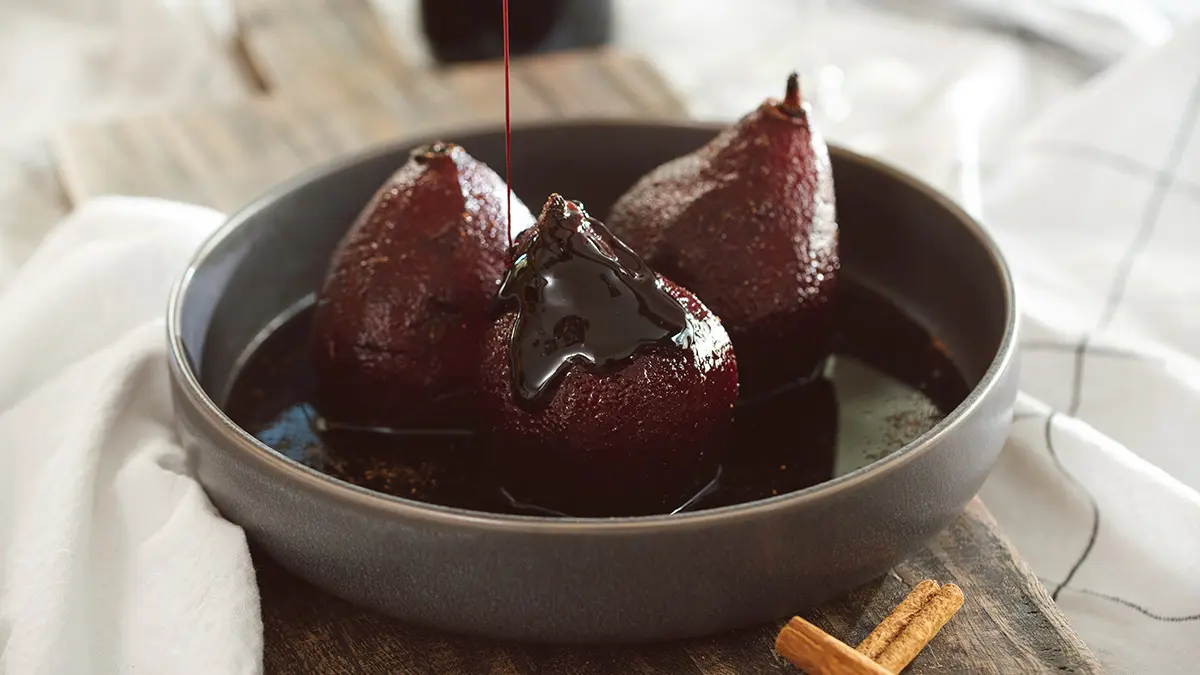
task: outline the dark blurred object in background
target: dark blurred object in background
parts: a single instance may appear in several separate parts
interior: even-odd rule
[[[608,42],[612,31],[612,0],[510,0],[510,48],[513,55],[540,53],[568,49],[600,46]],[[422,26],[434,58],[444,63],[495,59],[503,57],[503,35],[502,0],[421,0]]]

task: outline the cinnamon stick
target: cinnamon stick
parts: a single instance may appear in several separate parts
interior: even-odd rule
[[[873,660],[877,660],[886,647],[899,635],[913,617],[939,591],[939,584],[933,580],[924,580],[914,587],[903,601],[858,645],[856,650]]]
[[[904,669],[962,606],[964,599],[961,589],[953,584],[940,585],[932,580],[926,580],[917,585],[899,605],[854,650],[801,617],[793,617],[781,630],[776,639],[776,650],[795,665],[814,675],[894,675]]]
[[[892,675],[891,672],[801,617],[793,617],[782,629],[776,638],[776,650],[791,662],[811,675]]]
[[[906,667],[961,607],[964,601],[964,596],[960,588],[953,584],[946,584],[939,589],[911,618],[904,627],[882,650],[875,660],[882,666],[894,673],[898,673]]]

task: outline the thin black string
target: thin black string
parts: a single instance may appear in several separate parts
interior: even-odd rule
[[[1071,591],[1095,597],[1117,603],[1134,610],[1148,617],[1159,621],[1171,623],[1179,623],[1196,621],[1200,621],[1200,613],[1189,615],[1176,616],[1162,615],[1151,611],[1131,601],[1118,597],[1097,592],[1086,589],[1071,589]]]
[[[1104,308],[1094,328],[1084,336],[1077,345],[1070,406],[1066,412],[1075,417],[1082,402],[1081,396],[1086,356],[1091,342],[1098,333],[1106,328],[1115,317],[1125,296],[1130,276],[1139,257],[1152,239],[1160,218],[1163,207],[1175,181],[1175,177],[1200,115],[1200,79],[1192,87],[1173,139],[1163,171],[1156,176],[1151,194],[1144,209],[1138,231],[1119,262]]]
[[[1100,522],[1100,510],[1097,501],[1090,491],[1065,468],[1060,459],[1053,443],[1053,424],[1058,412],[1052,412],[1047,416],[1044,428],[1045,443],[1052,460],[1062,475],[1079,489],[1089,502],[1092,513],[1092,526],[1088,541],[1082,553],[1072,566],[1064,579],[1051,593],[1051,598],[1057,601],[1059,594],[1073,578],[1094,547],[1098,535]]]
[[[1033,143],[1029,146],[1028,151],[1035,154],[1085,160],[1089,162],[1099,163],[1119,172],[1151,179],[1155,183],[1167,182],[1180,193],[1190,198],[1200,200],[1200,184],[1173,177],[1167,172],[1124,155],[1089,145],[1068,141],[1045,140]]]
[[[1096,147],[1069,141],[1046,140],[1033,143],[1023,149],[1027,156],[1038,156],[1081,161],[1091,164],[1099,164],[1123,174],[1149,179],[1152,183],[1167,180],[1169,176],[1166,172],[1124,155]],[[1176,176],[1170,182],[1174,193],[1200,203],[1200,183],[1184,180]],[[1004,164],[996,162],[974,162],[979,179],[987,180],[995,176]],[[948,184],[956,183],[967,166],[961,159],[956,159],[950,169]]]
[[[1077,415],[1082,402],[1082,395],[1083,377],[1087,352],[1093,335],[1090,333],[1085,335],[1075,347],[1073,351],[1073,364],[1071,388],[1071,394],[1066,414],[1073,417]]]
[[[1158,357],[1131,349],[1099,345],[1089,345],[1088,354],[1098,356],[1132,360],[1158,360]],[[1027,351],[1038,351],[1075,353],[1078,349],[1078,343],[1064,343],[1048,341],[1027,341],[1020,344],[1021,349]]]
[[[1088,589],[1072,588],[1067,590],[1072,593],[1086,595],[1113,602],[1134,610],[1147,617],[1158,621],[1170,623],[1180,623],[1200,621],[1200,614],[1182,615],[1163,615],[1150,610],[1132,601],[1116,596],[1095,591]],[[1055,585],[1059,584],[1039,576],[1038,580],[1045,586]]]

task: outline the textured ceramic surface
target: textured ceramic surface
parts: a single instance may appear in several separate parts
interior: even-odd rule
[[[203,246],[172,298],[169,310],[170,352],[178,425],[197,475],[218,508],[287,568],[342,597],[432,627],[505,638],[560,642],[645,641],[704,635],[789,615],[848,590],[886,571],[955,518],[982,484],[1003,445],[1016,392],[1015,309],[1010,276],[994,245],[974,221],[936,193],[889,167],[836,148],[832,149],[845,273],[881,289],[942,339],[974,391],[949,417],[903,449],[861,469],[806,490],[737,506],[674,516],[588,520],[501,516],[437,507],[373,493],[327,477],[273,452],[233,424],[218,408],[241,356],[267,323],[318,287],[333,247],[378,185],[425,139],[417,139],[320,168],[279,188],[237,213]],[[534,203],[553,190],[581,200],[602,217],[618,195],[649,168],[704,144],[716,130],[702,125],[574,123],[514,130],[514,189]],[[503,134],[490,130],[445,135],[494,167],[503,167]]]

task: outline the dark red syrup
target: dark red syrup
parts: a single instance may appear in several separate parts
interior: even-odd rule
[[[755,500],[798,490],[824,481],[897,450],[933,426],[966,398],[969,388],[940,342],[883,296],[848,277],[839,292],[829,376],[753,401],[739,404],[725,464],[717,487],[687,509],[698,510]],[[312,307],[306,304],[272,330],[244,360],[223,407],[233,421],[278,452],[336,478],[382,493],[448,506],[498,513],[530,513],[504,498],[495,475],[474,451],[473,434],[469,429],[381,433],[323,429],[311,403],[315,396],[315,381],[309,361]]]

